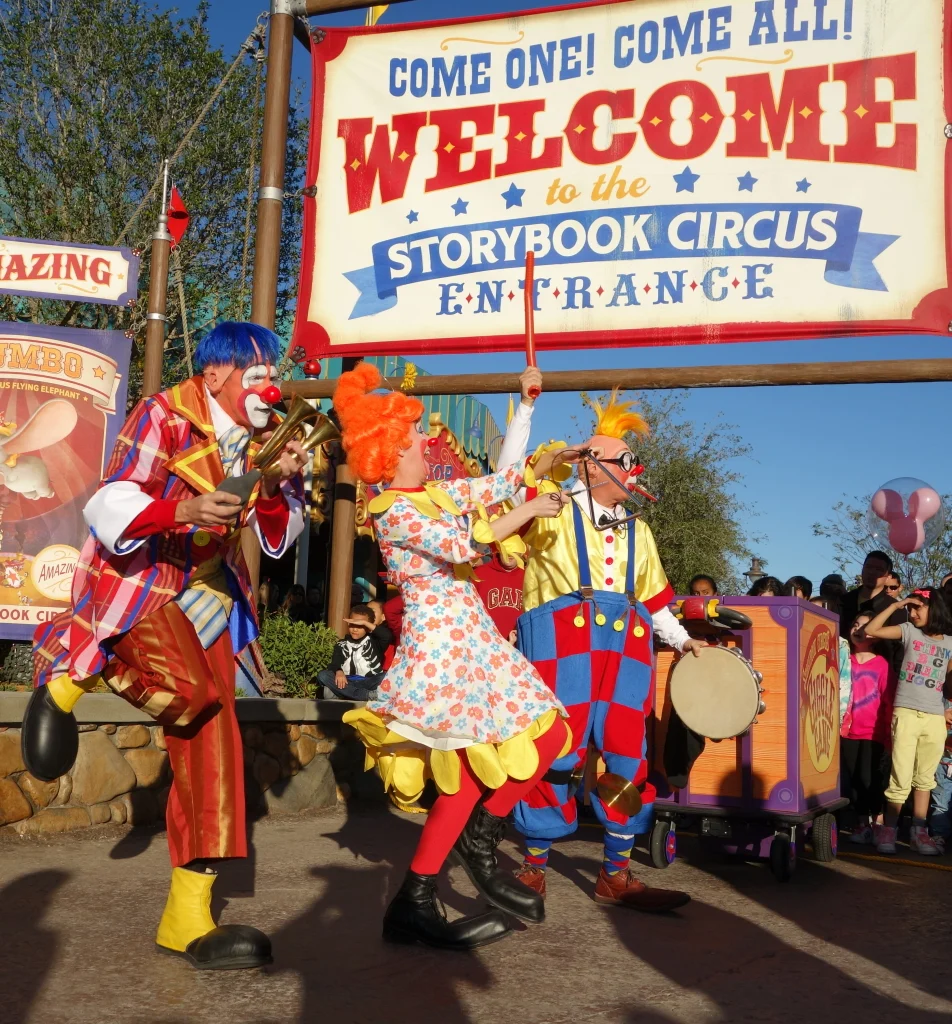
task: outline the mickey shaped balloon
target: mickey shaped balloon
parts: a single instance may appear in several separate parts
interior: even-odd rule
[[[873,494],[867,516],[867,525],[873,541],[884,542],[895,551],[909,556],[935,541],[942,531],[944,524],[944,512],[941,497],[936,490],[923,481],[915,478],[898,478],[883,485]]]

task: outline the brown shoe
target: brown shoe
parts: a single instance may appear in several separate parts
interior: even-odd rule
[[[545,870],[524,864],[514,876],[517,880],[534,891],[543,899],[545,899],[546,893],[546,875]]]
[[[608,876],[603,868],[598,877],[593,899],[596,903],[606,906],[619,906],[651,913],[662,913],[672,911],[690,902],[690,896],[682,891],[650,888],[634,877],[630,870],[619,872],[613,876]]]

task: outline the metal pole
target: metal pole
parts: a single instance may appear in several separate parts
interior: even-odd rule
[[[952,357],[916,360],[893,360],[874,362],[848,362],[626,369],[561,371],[545,373],[544,378],[546,392],[575,392],[585,390],[606,390],[616,387],[635,390],[656,390],[695,388],[947,382],[952,380]],[[519,376],[515,372],[442,376],[417,376],[414,386],[405,391],[416,395],[504,394],[519,390]],[[336,381],[332,380],[285,381],[283,388],[285,395],[299,394],[308,399],[331,398]],[[402,380],[390,379],[383,382],[383,386],[401,390]]]
[[[147,397],[161,391],[164,354],[169,265],[172,238],[167,229],[167,222],[169,161],[165,160],[163,166],[162,202],[157,227],[152,240],[149,295],[143,368],[142,396]]]
[[[319,15],[368,8],[377,5],[375,0],[371,2],[364,0],[307,0],[302,4],[304,11],[307,15]],[[389,0],[390,5],[409,2],[409,0]]]

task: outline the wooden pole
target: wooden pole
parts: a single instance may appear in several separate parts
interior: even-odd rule
[[[165,340],[169,266],[172,239],[167,228],[167,211],[168,159],[163,166],[162,204],[157,226],[152,241],[149,294],[144,355],[142,397],[148,397],[161,390]]]
[[[349,614],[353,574],[354,549],[356,522],[356,479],[346,463],[346,456],[338,444],[332,510],[330,566],[329,578],[327,583],[328,605],[328,625],[340,635],[344,635],[343,619]],[[345,357],[342,361],[342,372],[351,371],[359,360]]]
[[[328,625],[343,638],[344,632],[343,619],[349,615],[353,572],[356,513],[356,482],[354,476],[341,455],[336,471],[333,501],[333,514],[331,534],[331,561],[329,586]]]
[[[635,390],[663,390],[683,388],[701,388],[946,382],[952,381],[952,357],[916,360],[894,360],[875,362],[849,362],[754,365],[556,371],[544,374],[546,392],[575,392],[585,390],[608,390],[614,387]],[[440,376],[417,376],[415,385],[406,392],[419,395],[503,394],[519,390],[519,375],[515,372]],[[297,393],[308,399],[331,398],[336,381],[332,380],[284,381],[283,391],[286,397]],[[401,379],[390,379],[383,382],[383,386],[401,390]]]
[[[294,37],[294,18],[287,3],[274,2],[270,16],[268,46],[268,56],[255,239],[255,258],[252,292],[251,321],[274,329],[279,266],[293,43]]]
[[[255,257],[252,289],[251,320],[273,330],[275,322],[280,252],[290,90],[295,17],[290,0],[273,0],[269,23],[268,54],[255,238]],[[261,549],[252,531],[243,529],[241,543],[253,590],[257,594],[260,575]]]

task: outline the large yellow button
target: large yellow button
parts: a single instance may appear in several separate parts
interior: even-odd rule
[[[633,632],[634,636],[639,638],[645,635],[645,629],[639,624],[634,628]]]
[[[574,625],[580,628],[585,625],[585,620],[583,616],[579,615],[574,618]]]
[[[602,626],[606,624],[607,620],[605,615],[599,612],[595,617],[595,622],[598,626]]]
[[[194,533],[193,541],[196,546],[203,547],[208,545],[211,540],[211,535],[207,532],[203,530],[199,530]]]
[[[620,632],[624,629],[625,625],[624,620],[619,619],[614,622],[613,627],[616,632]]]

